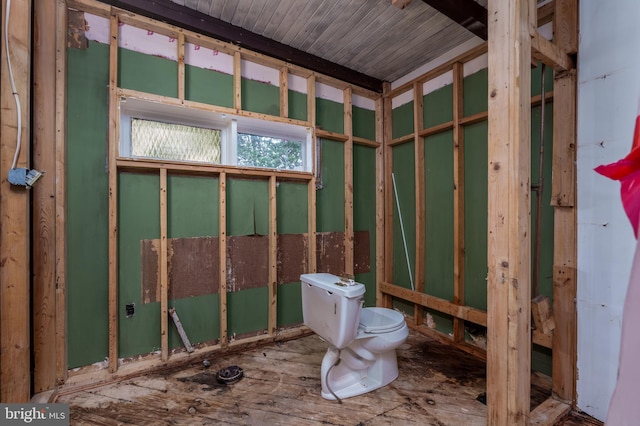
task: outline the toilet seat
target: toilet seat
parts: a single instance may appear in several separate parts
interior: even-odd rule
[[[393,332],[405,326],[405,319],[403,314],[394,310],[386,308],[370,307],[372,308],[363,308],[360,314],[359,325],[358,331],[361,333],[372,334],[379,334]]]

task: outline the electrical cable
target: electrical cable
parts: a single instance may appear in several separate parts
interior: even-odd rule
[[[10,15],[11,0],[6,0],[5,13],[5,23],[4,27],[5,31],[5,43],[6,57],[12,93],[15,100],[17,112],[17,135],[16,148],[11,168],[15,170],[21,146],[22,128],[21,107],[18,93],[16,88],[11,65],[9,43],[8,31]]]
[[[328,378],[330,373],[333,368],[339,364],[341,359],[340,360],[341,349],[339,349],[338,352],[338,356],[335,363],[329,367],[325,376],[325,383],[327,388],[331,394],[338,402],[338,403],[342,404],[342,400],[336,395],[330,387]]]

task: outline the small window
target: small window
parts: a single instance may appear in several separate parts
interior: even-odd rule
[[[303,170],[304,161],[303,154],[303,142],[274,137],[243,133],[238,133],[237,140],[237,164],[240,166],[262,167],[289,170]]]
[[[186,161],[219,164],[221,155],[221,131],[217,129],[211,129],[135,118],[131,119],[131,156],[178,161]]]

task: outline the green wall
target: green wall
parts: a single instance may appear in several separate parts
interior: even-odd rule
[[[453,230],[453,135],[451,130],[424,138],[425,160],[425,256],[423,260],[425,267],[425,293],[449,300],[453,300],[453,259],[454,253]],[[487,182],[487,121],[464,126],[464,237],[465,241],[464,274],[465,304],[483,310],[487,309],[487,211],[488,205]],[[392,167],[396,179],[412,271],[415,272],[415,186],[414,143],[410,142],[392,147],[393,162]],[[553,209],[550,205],[552,126],[552,103],[547,103],[545,114],[545,167],[541,234],[542,244],[540,293],[552,297],[553,237]],[[424,96],[424,116],[425,128],[453,120],[453,85],[448,85]],[[487,70],[485,69],[464,78],[463,114],[467,117],[487,110]],[[410,286],[396,205],[394,199],[393,275],[394,283],[404,287]],[[413,132],[413,101],[393,109],[393,139]],[[541,108],[535,106],[532,110],[531,181],[534,185],[538,180]],[[534,346],[532,357],[534,368],[550,374],[550,350]],[[427,311],[432,314],[439,330],[447,334],[452,328],[452,317]],[[532,96],[540,93],[540,66],[532,71]],[[413,315],[413,305],[396,300],[393,305]],[[532,190],[532,235],[535,235],[535,206],[537,194]],[[545,90],[553,90],[552,70],[546,70]]]
[[[91,41],[87,49],[69,48],[68,55],[67,225],[68,255],[68,339],[69,369],[100,362],[108,356],[108,181],[107,166],[109,46]],[[118,178],[118,321],[119,357],[130,357],[158,351],[160,347],[160,302],[143,303],[141,241],[160,238],[159,173],[120,172]],[[219,181],[217,177],[193,176],[169,173],[167,180],[167,230],[169,238],[216,237],[219,233]],[[227,236],[268,234],[268,181],[264,179],[246,179],[227,177]],[[372,270],[357,277],[367,286],[367,305],[375,305],[375,148],[355,146],[354,151],[354,225],[356,231],[367,230],[370,234]],[[125,88],[171,97],[177,97],[177,63],[167,59],[119,48],[119,85]],[[323,140],[324,188],[317,192],[317,232],[344,232],[344,144]],[[268,323],[268,288],[261,287],[228,292],[228,337],[265,331]],[[192,343],[212,342],[219,338],[220,316],[218,293],[169,301],[169,307],[175,307]],[[221,72],[185,65],[185,96],[188,100],[226,107],[233,107],[233,77]],[[279,181],[277,185],[277,233],[282,234],[308,234],[308,192],[306,182]],[[273,115],[279,115],[279,89],[272,85],[242,78],[242,105],[244,110]],[[278,285],[277,326],[282,327],[302,323],[300,282]],[[317,121],[326,130],[343,133],[344,108],[341,103],[316,98]],[[354,106],[354,135],[375,140],[375,112]],[[307,95],[289,90],[289,118],[307,120]],[[179,348],[183,346],[173,324],[169,322],[169,348]],[[127,319],[126,304],[135,304],[135,315]]]

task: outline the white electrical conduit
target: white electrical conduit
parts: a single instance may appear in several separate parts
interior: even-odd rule
[[[400,224],[402,236],[407,265],[411,287],[412,290],[415,290],[410,261],[406,241],[401,211],[399,201],[396,185],[395,176],[392,172],[392,178],[393,186]]]
[[[17,112],[17,135],[16,148],[11,169],[15,169],[21,146],[22,125],[21,112],[21,107],[18,93],[15,84],[10,59],[8,30],[10,17],[10,8],[11,0],[6,0],[5,21],[4,30],[5,28],[5,42],[6,56],[11,88],[15,100]]]

